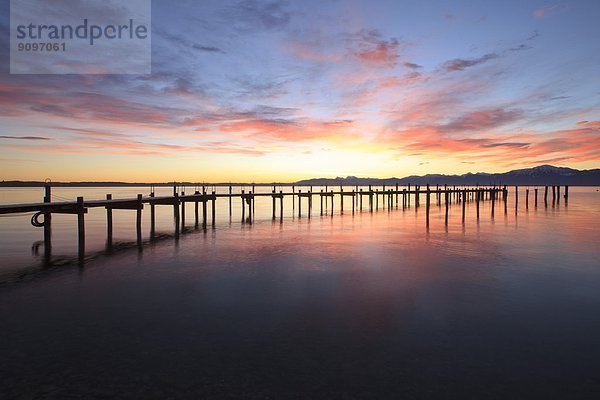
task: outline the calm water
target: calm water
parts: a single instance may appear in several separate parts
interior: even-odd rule
[[[239,200],[234,206],[231,223],[226,199],[218,201],[216,230],[193,230],[193,206],[187,210],[190,232],[174,238],[171,206],[158,207],[157,229],[161,239],[136,248],[133,211],[114,211],[116,250],[105,252],[105,211],[92,209],[86,217],[86,262],[76,264],[76,216],[53,216],[53,266],[42,266],[41,256],[31,255],[32,243],[42,239],[42,230],[29,225],[30,215],[0,217],[0,397],[7,398],[302,398],[479,398],[599,398],[598,363],[600,356],[600,195],[595,188],[572,188],[568,206],[532,207],[526,210],[523,189],[516,216],[512,191],[505,216],[502,202],[491,219],[489,201],[482,205],[480,222],[475,219],[475,203],[468,203],[466,223],[461,224],[461,207],[452,204],[448,228],[444,224],[444,207],[432,207],[430,229],[425,228],[425,208],[339,215],[339,199],[333,217],[318,217],[318,197],[313,201],[313,217],[298,220],[287,201],[284,224],[271,222],[270,199],[256,200],[256,224],[242,226]],[[148,192],[138,188],[88,189],[55,189],[55,198],[102,198],[109,191],[115,198]],[[0,203],[39,201],[41,189],[0,189]],[[144,213],[144,240],[149,236],[148,212]]]

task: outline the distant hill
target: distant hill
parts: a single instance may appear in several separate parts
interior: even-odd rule
[[[347,186],[366,185],[424,185],[428,184],[433,185],[441,184],[456,185],[559,185],[586,186],[600,186],[600,169],[583,170],[547,165],[543,165],[538,167],[514,170],[504,173],[470,173],[458,175],[429,174],[422,176],[410,176],[402,178],[358,178],[353,176],[332,178],[317,178],[298,181],[296,185],[309,185],[320,186],[324,185],[335,186],[343,185]]]
[[[278,182],[266,183],[256,183],[255,186],[285,185],[314,186],[328,185],[334,186],[396,185],[427,185],[445,184],[453,185],[542,185],[600,186],[600,169],[582,170],[546,165],[536,167],[511,171],[504,173],[470,173],[458,175],[429,174],[422,176],[410,176],[402,178],[359,178],[354,176],[331,178],[316,178],[287,183]],[[195,186],[199,183],[187,182],[164,182],[160,183],[126,182],[52,182],[52,186],[59,187],[132,187],[153,185],[171,187],[175,184],[179,186]],[[18,181],[0,181],[0,187],[36,187],[43,186],[45,182],[35,181]],[[207,183],[206,186],[250,185],[255,183],[244,182],[230,183]]]

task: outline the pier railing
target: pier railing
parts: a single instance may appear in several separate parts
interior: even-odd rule
[[[250,192],[240,188],[239,192],[235,193],[230,185],[227,193],[207,192],[206,186],[192,194],[178,193],[176,185],[171,196],[156,196],[152,186],[149,196],[138,195],[134,198],[113,199],[111,194],[107,194],[105,199],[87,200],[78,196],[76,201],[52,201],[52,187],[49,183],[44,187],[45,192],[43,202],[37,203],[0,205],[0,214],[34,213],[30,221],[33,226],[44,228],[44,243],[45,257],[49,258],[51,253],[51,228],[52,214],[77,214],[78,246],[79,256],[83,257],[85,250],[85,216],[90,208],[102,208],[106,209],[107,243],[112,243],[113,221],[112,210],[131,210],[136,212],[136,233],[138,246],[142,244],[142,211],[147,204],[150,209],[150,236],[154,237],[156,229],[156,206],[164,205],[173,207],[175,235],[185,231],[186,223],[186,204],[190,203],[194,204],[194,227],[206,229],[208,225],[207,204],[211,203],[211,227],[216,227],[216,199],[226,199],[228,203],[229,218],[233,216],[233,199],[239,199],[241,207],[241,222],[251,224],[255,218],[255,198],[260,197],[272,197],[272,220],[284,221],[284,199],[292,199],[292,211],[296,213],[296,201],[298,218],[313,216],[313,197],[318,196],[320,201],[319,216],[327,215],[333,217],[336,199],[339,201],[340,214],[344,214],[344,199],[351,199],[351,213],[380,210],[380,205],[388,210],[411,208],[411,201],[415,207],[420,207],[421,197],[425,196],[426,217],[425,222],[429,228],[432,201],[441,207],[442,199],[445,206],[444,224],[448,224],[450,204],[454,203],[462,205],[462,223],[465,223],[467,202],[476,202],[476,218],[480,219],[480,202],[491,201],[491,217],[494,218],[496,202],[502,201],[505,215],[507,211],[508,186],[498,187],[453,187],[436,185],[435,187],[408,186],[404,188],[385,186],[375,189],[371,186],[355,187],[351,190],[325,188],[314,192],[310,186],[307,191],[297,190],[295,186],[289,186],[285,191],[281,190],[277,191],[275,185],[270,193],[257,193],[254,186]],[[560,202],[560,186],[548,186],[544,186],[543,205],[548,208],[549,187],[553,190],[551,200],[553,206]],[[519,191],[515,185],[515,213],[518,213]],[[529,208],[530,189],[526,188],[525,207]],[[538,187],[534,191],[534,207],[538,208]],[[567,205],[569,186],[564,186],[564,200]],[[303,215],[303,198],[308,209]]]

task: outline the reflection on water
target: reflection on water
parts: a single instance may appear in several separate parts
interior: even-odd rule
[[[157,221],[158,240],[150,240],[148,229],[141,248],[135,242],[135,214],[129,211],[114,211],[115,243],[107,250],[103,211],[87,215],[88,248],[84,265],[77,265],[73,215],[53,217],[55,266],[42,272],[28,251],[42,233],[15,218],[9,228],[0,220],[5,280],[0,289],[0,318],[2,325],[0,380],[2,391],[8,398],[124,397],[155,398],[595,398],[600,391],[595,372],[600,350],[596,342],[600,332],[599,206],[596,190],[572,188],[569,204],[525,209],[524,194],[520,195],[517,215],[513,196],[509,197],[506,214],[500,202],[492,220],[490,203],[482,203],[480,220],[476,219],[474,202],[467,204],[465,224],[461,220],[461,205],[451,205],[448,227],[444,222],[444,206],[432,205],[429,230],[425,225],[424,207],[328,216],[297,219],[286,204],[285,223],[271,222],[271,199],[256,200],[256,224],[241,225],[241,214],[230,222],[227,204],[217,205],[217,228],[173,235],[172,210],[166,207]],[[31,274],[15,280],[15,271],[26,271],[25,265],[32,265]]]

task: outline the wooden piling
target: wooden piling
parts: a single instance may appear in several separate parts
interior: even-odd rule
[[[44,258],[47,264],[50,262],[52,245],[51,242],[51,226],[52,216],[51,212],[44,212]],[[45,185],[45,193],[43,201],[45,203],[51,203],[51,185],[48,181]]]
[[[301,208],[302,204],[301,197],[301,190],[299,190],[298,193],[298,218],[301,218]]]
[[[245,209],[246,199],[244,196],[244,190],[241,191],[242,194],[241,199],[242,211],[242,223],[244,223],[246,222],[245,217]],[[203,226],[205,227],[204,223]]]
[[[154,202],[150,201],[150,237],[154,239],[155,233],[155,206]],[[151,192],[150,195],[151,199],[155,196],[154,192]]]
[[[415,187],[415,206],[417,209],[420,205],[420,186],[418,185],[416,186]]]
[[[81,197],[77,197],[77,202],[76,209],[78,221],[78,253],[80,261],[82,261],[84,256],[85,250],[85,231],[84,214],[85,210],[84,205],[84,198],[80,196]]]
[[[232,214],[232,195],[231,197],[232,191],[232,186],[229,186],[229,215],[231,220]]]
[[[359,209],[361,213],[363,210],[363,190],[361,187],[359,194]]]
[[[548,187],[547,185],[545,186],[544,199],[545,206],[547,209],[548,203]]]
[[[276,218],[276,201],[275,192],[275,188],[273,188],[272,193],[272,220],[275,220]]]
[[[254,213],[254,191],[250,191],[249,193],[248,212],[248,220],[251,225],[253,223]]]
[[[203,192],[202,197],[202,228],[205,229],[207,228],[207,201],[206,194],[207,193]]]
[[[569,191],[569,187],[567,184],[565,187],[565,192],[564,196],[565,202],[565,206],[569,205],[568,204]]]
[[[560,203],[560,185],[557,185],[557,205],[561,204]]]
[[[530,191],[528,187],[526,190],[526,210],[528,210],[529,206],[529,191]]]
[[[465,223],[466,205],[466,195],[467,193],[466,189],[463,189],[462,200],[462,221],[463,225]]]
[[[195,228],[198,228],[199,224],[199,202],[198,198],[195,198],[194,201],[194,224]],[[195,195],[199,195],[201,193],[200,192],[196,190],[195,193]]]
[[[183,231],[185,228],[185,200],[182,198],[185,196],[185,192],[182,191],[181,194],[182,199],[181,200],[181,230]]]
[[[323,216],[323,189],[321,189],[320,192],[320,216]]]
[[[447,190],[445,190],[445,224],[447,227],[448,223],[449,210],[449,206],[450,200],[449,202],[450,196],[449,191]]]
[[[344,212],[344,198],[343,187],[340,186],[340,213],[343,214]]]
[[[283,205],[284,205],[283,201],[284,195],[283,197],[283,193],[280,189],[280,223],[283,223],[283,209],[284,209]]]
[[[331,217],[333,217],[334,209],[334,192],[335,191],[331,190]]]
[[[515,215],[516,215],[518,211],[519,193],[518,186],[515,186]]]
[[[113,233],[113,220],[112,207],[108,206],[106,207],[107,219],[107,243],[109,247],[112,245]],[[112,194],[106,194],[106,200],[112,200]]]
[[[138,194],[137,197],[136,218],[136,226],[137,240],[137,244],[140,245],[142,244],[142,213],[143,205],[142,198],[143,198],[142,194]]]
[[[426,191],[426,225],[427,229],[429,227],[430,217],[430,188],[428,183]]]
[[[215,191],[212,191],[211,206],[212,228],[215,228],[216,224],[216,195]]]
[[[176,237],[179,233],[180,220],[179,209],[179,198],[177,193],[175,191],[174,196],[173,208],[174,214],[174,219],[175,231]]]
[[[476,207],[476,215],[478,221],[480,217],[480,199],[481,191],[478,189],[476,189],[475,197]]]

